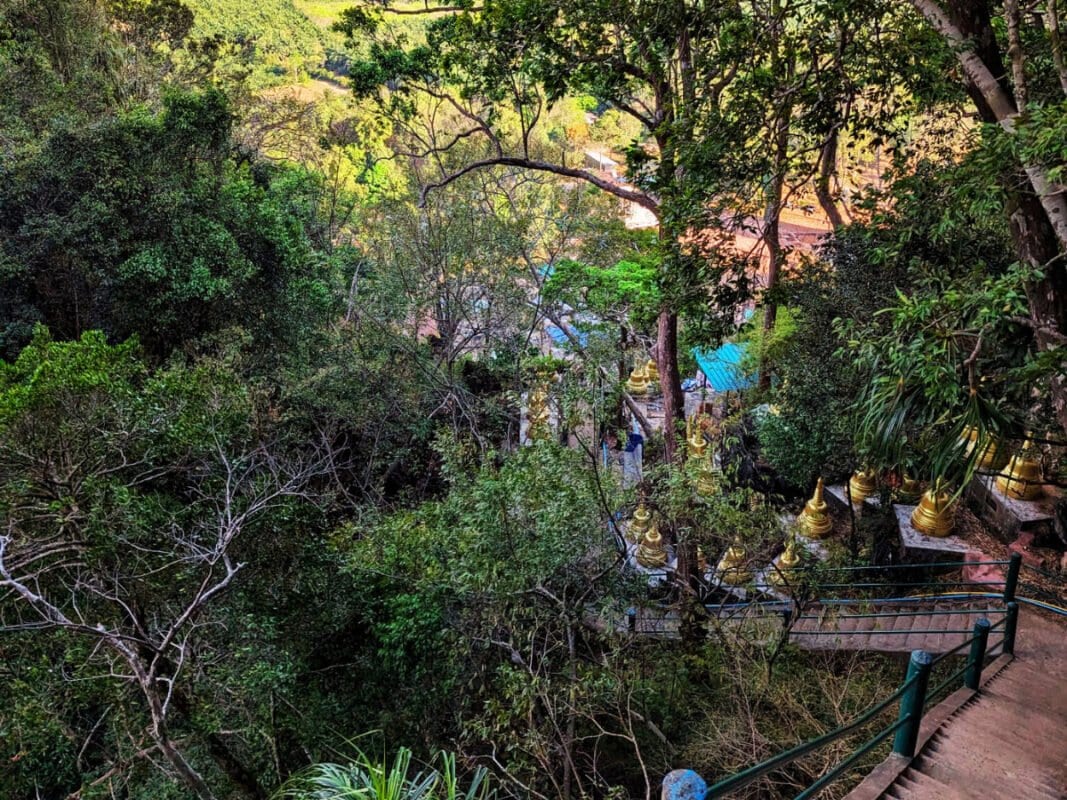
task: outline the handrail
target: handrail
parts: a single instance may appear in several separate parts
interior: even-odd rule
[[[821,583],[820,588],[846,588],[855,589],[878,588],[913,587],[949,586],[1004,586],[1004,580],[977,581],[955,580],[936,582],[923,581],[925,582],[883,583],[872,582],[868,583]]]
[[[850,722],[811,740],[797,745],[716,783],[707,790],[705,797],[710,798],[745,787],[764,776],[856,731],[873,720],[893,703],[900,699],[900,712],[897,720],[858,747],[797,796],[796,800],[809,800],[838,778],[853,764],[894,732],[894,752],[909,759],[913,756],[924,707],[962,677],[965,688],[979,689],[983,666],[996,648],[1010,657],[1014,652],[1019,604],[1044,608],[1067,616],[1067,609],[1035,599],[1016,595],[1022,563],[1019,553],[1009,559],[966,563],[971,566],[1007,566],[1004,577],[998,580],[980,581],[938,581],[895,583],[836,583],[818,584],[822,589],[843,588],[853,589],[914,587],[933,588],[960,587],[1003,587],[1001,592],[955,591],[905,597],[820,598],[815,601],[822,605],[847,607],[860,604],[903,605],[941,600],[996,599],[1004,603],[1003,616],[993,624],[986,615],[1002,609],[930,609],[896,613],[877,612],[836,615],[838,619],[872,619],[902,616],[934,616],[956,614],[983,614],[976,620],[973,630],[912,630],[843,631],[839,629],[823,631],[792,630],[792,634],[814,636],[864,634],[972,634],[958,645],[936,657],[922,651],[913,651],[906,678],[894,692]],[[739,612],[750,608],[769,609],[782,613],[787,620],[820,619],[816,616],[791,616],[797,605],[793,600],[755,601],[704,606],[710,611],[715,608]],[[932,667],[969,647],[965,663],[928,691],[928,681]],[[816,567],[826,572],[860,572],[865,570],[946,566],[961,567],[959,561],[922,565],[887,565],[883,567]],[[989,634],[1002,628],[1004,634],[990,647]]]
[[[980,614],[992,612],[999,612],[1001,609],[984,608],[980,609],[941,609],[925,610],[912,612],[909,616],[920,616],[961,615]],[[891,612],[878,612],[880,613],[858,614],[840,614],[836,615],[836,619],[862,619],[895,618],[903,615]]]
[[[968,561],[893,564],[879,565],[861,565],[833,566],[820,564],[800,568],[806,570],[830,572],[847,571],[906,569],[957,568],[964,566],[1006,566],[1011,564],[1011,559],[1002,560]]]
[[[884,729],[854,751],[837,765],[822,776],[803,792],[796,796],[795,800],[807,800],[815,796],[847,770],[856,761],[872,750],[891,734],[910,722],[910,717],[906,716],[895,721],[888,727]]]
[[[946,630],[934,628],[930,629],[888,630],[864,631],[853,631],[829,630],[817,631],[795,630],[791,631],[791,635],[828,635],[841,636],[870,634],[875,635],[898,635],[927,634],[964,634],[971,633],[970,629],[956,630]]]
[[[954,682],[958,682],[959,679],[964,676],[970,667],[969,663],[964,663],[964,665],[952,673],[942,682],[932,689],[928,689],[926,698],[924,704],[924,710],[937,696]],[[965,643],[969,646],[972,643],[970,639]]]
[[[1003,625],[1005,629],[1001,645],[1004,653],[1013,653],[1018,605],[1015,600],[1007,603],[1005,615],[994,624],[984,615],[976,621],[971,636],[958,646],[936,658],[921,650],[913,651],[906,678],[895,691],[851,721],[814,739],[795,746],[718,782],[706,789],[705,798],[711,798],[740,789],[771,773],[856,731],[872,721],[899,699],[900,705],[898,719],[859,746],[798,795],[794,800],[810,800],[844,773],[849,767],[884,741],[890,734],[894,734],[894,752],[908,759],[913,758],[922,716],[928,702],[950,687],[962,677],[966,688],[977,690],[980,684],[982,671],[989,650],[988,638],[991,631]],[[928,691],[928,680],[933,666],[966,647],[971,648],[964,664]]]
[[[717,783],[708,789],[708,796],[713,797],[717,794],[742,788],[769,773],[845,736],[869,722],[903,696],[919,679],[917,675],[906,680],[888,697],[851,722],[810,741],[796,746]]]

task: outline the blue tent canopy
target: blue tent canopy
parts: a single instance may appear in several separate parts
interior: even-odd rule
[[[563,330],[554,325],[548,325],[545,329],[549,336],[555,344],[562,346],[570,344],[570,339]],[[587,346],[589,337],[587,333],[570,328],[570,331],[582,347]]]
[[[747,345],[728,342],[713,351],[708,351],[694,347],[693,354],[701,371],[706,377],[714,392],[738,391],[750,388],[755,385],[755,378],[752,374],[747,375],[742,371],[741,362],[747,352]]]

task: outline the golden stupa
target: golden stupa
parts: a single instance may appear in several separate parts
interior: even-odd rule
[[[801,563],[801,555],[797,545],[795,537],[791,536],[787,540],[785,550],[774,560],[772,569],[767,573],[767,579],[770,584],[779,586],[784,584],[793,582],[795,572]]]
[[[645,503],[644,499],[641,499],[627,527],[627,539],[634,543],[640,543],[645,533],[649,530],[652,519],[652,515]]]
[[[988,435],[979,441],[979,430],[976,426],[968,425],[961,432],[960,441],[964,446],[964,458],[969,458],[977,447],[982,447],[975,463],[975,468],[981,470],[1000,469],[1006,462],[1005,454],[994,436]]]
[[[943,481],[939,478],[934,486],[923,494],[911,517],[912,527],[924,535],[940,538],[948,536],[954,528],[956,504],[952,494],[943,488]]]
[[[717,565],[717,570],[720,579],[723,584],[734,586],[742,585],[750,581],[753,576],[751,571],[746,564],[746,550],[737,540],[727,549]]]
[[[900,486],[896,490],[896,495],[898,500],[904,504],[918,503],[922,493],[921,482],[904,473],[902,477]]]
[[[695,487],[697,494],[701,497],[709,497],[713,495],[718,491],[719,479],[721,475],[721,471],[715,464],[714,456],[710,456],[701,460],[700,466],[696,478]]]
[[[529,393],[527,401],[527,419],[528,423],[527,436],[529,440],[547,439],[550,435],[549,423],[550,415],[548,407],[548,396],[546,391],[543,387],[539,386]]]
[[[849,483],[849,488],[852,502],[855,507],[861,508],[865,499],[874,495],[877,491],[877,478],[876,473],[872,470],[859,470],[851,476]]]
[[[653,359],[649,359],[646,363],[644,369],[644,373],[647,381],[652,382],[658,382],[659,378],[658,368],[655,361]]]
[[[1032,441],[1028,438],[1022,449],[1012,457],[1007,466],[996,479],[996,487],[1009,497],[1020,500],[1031,500],[1041,496],[1043,489],[1041,484],[1042,478],[1041,463],[1037,460],[1026,455],[1034,450]]]
[[[688,456],[693,459],[700,459],[705,457],[707,448],[707,443],[704,437],[703,430],[699,422],[699,419],[695,413],[693,416],[687,419],[686,431]]]
[[[637,560],[640,565],[649,568],[656,568],[664,566],[667,562],[668,556],[663,538],[654,520],[641,540],[637,552]]]
[[[821,539],[830,533],[833,526],[828,511],[828,506],[824,499],[824,480],[820,477],[817,482],[813,496],[806,504],[798,519],[798,523],[801,533],[811,538]]]
[[[648,385],[648,379],[641,366],[635,366],[625,384],[627,391],[632,395],[640,396],[647,393]]]

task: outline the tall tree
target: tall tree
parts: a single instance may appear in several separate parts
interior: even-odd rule
[[[1067,93],[1060,30],[1058,0],[1049,0],[1045,14],[1023,14],[1018,0],[1007,0],[1001,4],[988,0],[910,0],[913,7],[937,31],[958,58],[964,85],[983,122],[999,127],[1008,158],[999,176],[1007,201],[1013,239],[1020,260],[1034,270],[1035,277],[1026,283],[1030,324],[1040,351],[1060,353],[1067,344],[1067,264],[1062,257],[1067,247],[1067,194],[1059,178],[1063,168],[1062,139],[1062,109]],[[1053,405],[1061,427],[1067,432],[1067,381],[1062,373],[1051,378]],[[998,37],[996,23],[998,8],[1003,16],[1007,42]],[[1060,112],[1042,113],[1043,104]]]
[[[798,0],[629,2],[540,0],[533,3],[492,0],[481,5],[453,4],[417,10],[370,3],[347,11],[341,26],[364,54],[351,71],[356,94],[376,101],[408,145],[401,150],[424,168],[424,195],[476,170],[505,167],[551,172],[569,181],[582,181],[653,213],[658,221],[661,295],[656,348],[667,420],[677,421],[683,412],[678,365],[679,316],[698,321],[712,313],[731,318],[750,295],[751,264],[734,246],[738,229],[754,229],[767,245],[766,323],[773,326],[776,282],[787,253],[780,234],[780,214],[797,190],[816,178],[824,184],[820,196],[835,220],[830,184],[839,130],[858,118],[855,101],[870,85],[873,70],[868,52],[884,40],[883,23],[892,6],[843,0],[819,5]],[[627,147],[627,181],[575,165],[582,157],[538,136],[539,124],[556,101],[575,95],[592,96],[600,105],[635,120],[646,136]],[[431,15],[424,43],[395,33],[386,21],[391,14]],[[459,161],[451,156],[459,143],[481,142],[482,153]],[[867,103],[871,118],[881,120],[891,100],[886,92]],[[675,451],[674,435],[667,435],[668,455]]]
[[[549,1],[533,3],[500,2],[474,6],[431,8],[426,13],[444,12],[429,23],[425,45],[388,37],[380,12],[369,6],[348,10],[342,27],[364,45],[366,58],[352,69],[356,94],[374,98],[400,127],[423,110],[450,111],[456,124],[437,128],[417,138],[408,155],[439,168],[437,177],[426,180],[424,192],[439,188],[474,170],[504,166],[543,171],[584,182],[654,213],[659,223],[663,301],[659,314],[657,355],[667,420],[679,420],[684,412],[677,355],[679,309],[708,300],[706,287],[732,283],[734,260],[710,261],[691,232],[723,227],[714,202],[717,188],[694,179],[705,153],[702,143],[707,137],[721,144],[716,127],[726,123],[718,110],[723,94],[750,54],[751,22],[734,2],[691,4],[674,0],[653,3],[577,2]],[[614,180],[598,172],[568,164],[567,157],[536,137],[537,126],[547,108],[567,94],[588,94],[638,121],[649,134],[648,144],[634,143],[629,147],[630,181]],[[443,158],[460,140],[481,139],[483,155],[458,165]],[[674,452],[674,435],[668,435],[668,452]]]

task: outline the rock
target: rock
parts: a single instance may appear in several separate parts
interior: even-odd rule
[[[1022,531],[1014,542],[1011,543],[1008,548],[1011,553],[1018,553],[1025,564],[1035,567],[1042,567],[1042,558],[1032,551],[1036,537],[1034,533],[1030,531]]]
[[[983,562],[993,560],[991,557],[980,551],[971,550],[965,555],[962,570],[962,579],[967,582],[971,582],[988,584],[988,588],[976,587],[964,587],[971,591],[1003,591],[1005,578],[1004,570],[998,566],[978,564],[974,562]]]
[[[697,773],[691,770],[674,770],[663,779],[661,800],[704,800],[707,794],[707,784]]]

